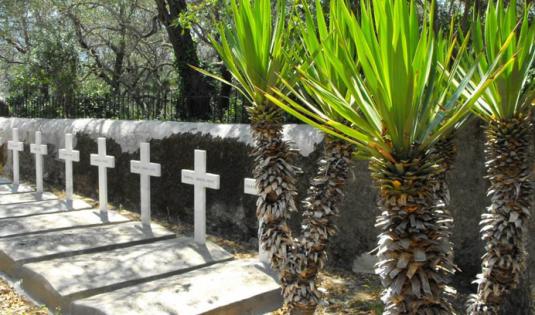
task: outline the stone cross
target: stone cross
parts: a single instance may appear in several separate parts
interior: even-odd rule
[[[206,173],[206,151],[202,150],[194,150],[194,170],[182,170],[182,183],[194,185],[194,238],[196,243],[203,245],[206,241],[206,188],[215,189],[220,189],[220,180],[219,175]]]
[[[245,178],[244,181],[244,193],[257,196],[259,195],[258,190],[256,186],[256,180],[252,178]],[[260,241],[261,243],[261,237],[262,233],[261,227],[262,223],[260,219],[259,221],[258,233],[259,247],[259,260],[264,263],[269,263],[269,257],[267,253],[262,247]]]
[[[150,225],[151,215],[151,206],[150,183],[150,176],[161,177],[161,165],[159,164],[150,162],[150,143],[140,143],[140,161],[131,160],[131,172],[133,173],[140,174],[140,188],[141,210],[141,220],[144,225]]]
[[[11,150],[13,155],[13,184],[15,187],[19,185],[20,182],[19,177],[19,152],[24,150],[24,143],[19,141],[18,132],[18,128],[13,128],[12,133],[12,140],[8,142],[8,150]]]
[[[73,173],[72,162],[79,162],[80,158],[79,151],[73,149],[72,138],[72,134],[65,134],[65,148],[59,150],[59,158],[65,160],[65,170],[66,192],[66,201],[68,208],[71,208],[73,203]]]
[[[100,137],[98,139],[98,154],[90,154],[90,164],[98,167],[99,173],[99,207],[101,212],[107,212],[108,208],[107,177],[107,168],[115,168],[115,158],[112,156],[106,156],[106,138]]]
[[[37,192],[39,193],[43,193],[43,155],[47,155],[47,145],[42,144],[41,134],[40,130],[35,133],[35,144],[30,144],[30,152],[35,155],[36,184]]]

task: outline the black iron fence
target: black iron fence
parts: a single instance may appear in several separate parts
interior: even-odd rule
[[[247,100],[237,92],[233,92],[230,97],[215,96],[199,97],[194,100],[185,100],[179,97],[167,95],[121,96],[94,96],[78,95],[70,98],[42,97],[33,97],[20,96],[8,98],[7,102],[10,116],[14,117],[37,118],[101,118],[135,120],[163,120],[186,121],[207,121],[219,123],[249,123],[248,116],[246,110]],[[193,105],[200,107],[191,109]]]

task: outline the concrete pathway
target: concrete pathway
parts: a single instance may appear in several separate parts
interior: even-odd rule
[[[57,195],[47,192],[42,193],[32,192],[27,192],[25,193],[18,193],[6,194],[0,195],[0,205],[8,205],[13,204],[33,202],[38,201],[51,200],[58,199]]]
[[[174,238],[175,234],[160,226],[155,224],[148,228],[144,228],[136,222],[127,222],[118,224],[72,229],[0,239],[0,270],[12,277],[20,277],[20,267],[26,263],[42,261],[81,254],[107,250],[166,239]]]
[[[184,315],[197,314],[262,314],[273,311],[273,305],[280,305],[280,287],[272,277],[263,271],[263,266],[255,261],[232,261],[218,264],[184,274],[135,286],[122,289],[109,293],[99,295],[74,302],[72,309],[76,315],[102,315],[115,314],[128,315],[149,314],[153,315],[176,314]]]
[[[0,183],[0,195],[7,194],[20,193],[29,192],[33,192],[36,190],[31,187],[27,185],[23,184],[18,185],[6,184],[1,184],[1,181]]]
[[[17,236],[54,231],[65,229],[69,229],[81,227],[95,226],[105,224],[120,223],[129,221],[129,219],[113,211],[103,215],[98,209],[87,209],[89,210],[70,211],[72,212],[46,214],[34,216],[15,218],[8,218],[0,220],[0,239],[11,236]],[[25,205],[21,205],[23,208]]]
[[[36,215],[47,214],[58,212],[70,211],[77,210],[88,209],[92,208],[88,203],[82,200],[74,200],[72,206],[70,209],[65,201],[55,199],[57,200],[49,200],[33,202],[28,203],[23,206],[19,203],[20,204],[12,204],[4,205],[0,206],[0,219],[20,217]]]
[[[0,270],[13,278],[22,279],[22,288],[33,298],[49,307],[54,312],[58,307],[63,315],[96,314],[102,315],[131,314],[141,315],[178,314],[262,314],[276,309],[281,305],[280,287],[274,278],[257,261],[235,261],[229,253],[214,243],[208,242],[202,246],[195,243],[192,238],[182,236],[177,238],[175,234],[157,224],[145,225],[131,220],[114,211],[108,211],[106,216],[96,209],[90,209],[86,202],[76,199],[71,209],[53,194],[45,193],[39,196],[34,193],[0,194]]]

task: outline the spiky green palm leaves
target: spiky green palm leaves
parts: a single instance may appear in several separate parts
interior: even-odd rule
[[[285,21],[288,17],[285,9],[286,1],[277,1],[276,12],[276,22],[272,24],[272,14],[269,0],[232,0],[233,25],[221,29],[221,41],[212,43],[238,84],[234,86],[247,97],[252,105],[248,110],[252,121],[251,125],[256,143],[254,151],[254,175],[257,180],[257,186],[261,194],[257,204],[257,213],[261,227],[260,240],[264,248],[270,253],[272,265],[281,275],[285,303],[294,311],[313,314],[321,296],[317,288],[317,275],[325,264],[328,239],[336,232],[333,219],[338,213],[337,206],[343,196],[342,190],[348,175],[348,169],[353,147],[342,141],[326,138],[324,146],[324,153],[318,164],[318,169],[303,205],[303,237],[294,240],[287,222],[291,212],[296,210],[295,199],[295,176],[297,169],[290,164],[292,152],[287,142],[282,140],[282,111],[265,97],[264,93],[274,88],[285,89],[282,79],[291,80],[298,60],[294,59],[294,48],[290,47],[292,33]],[[204,70],[198,70],[212,76]]]
[[[296,275],[293,283],[285,291],[285,297],[289,306],[312,315],[321,298],[321,294],[318,289],[318,273],[325,265],[327,258],[326,252],[329,241],[337,232],[334,220],[339,213],[338,206],[343,198],[343,190],[349,174],[349,167],[354,147],[342,140],[326,135],[324,142],[323,154],[318,161],[317,170],[303,203],[303,209],[302,236],[299,240],[299,245],[293,256],[292,267]],[[330,31],[335,28],[335,24],[341,21],[340,16],[343,12],[344,7],[338,7],[335,3],[331,4],[327,19],[319,2],[316,1],[315,16],[312,7],[305,2],[304,9],[304,23],[300,25],[299,34],[302,45],[301,58],[297,71],[303,71],[316,78],[329,81],[337,80],[337,71],[329,65],[324,52],[321,48],[327,37],[330,37],[329,45],[338,45],[337,40]],[[306,86],[301,86],[297,84],[298,88],[306,94]],[[321,108],[326,112],[330,108]],[[341,31],[337,36],[344,35]],[[324,66],[316,67],[317,63]],[[344,25],[346,32],[348,25]]]
[[[484,71],[488,68],[489,60],[493,59],[510,32],[516,30],[515,37],[506,53],[507,57],[515,55],[515,62],[505,68],[504,72],[489,88],[475,107],[476,113],[488,123],[486,134],[487,177],[490,182],[489,193],[491,204],[481,218],[482,238],[485,243],[485,253],[482,259],[482,272],[477,276],[478,292],[469,302],[469,314],[498,314],[504,298],[519,284],[526,267],[527,254],[526,247],[529,212],[532,203],[533,185],[530,181],[530,170],[529,145],[532,134],[530,112],[535,96],[535,82],[529,82],[529,71],[533,64],[535,56],[535,24],[529,27],[526,7],[518,23],[516,1],[511,1],[507,9],[501,0],[489,2],[485,20],[478,19],[474,24],[474,48],[483,50],[485,58],[479,62],[480,71]]]
[[[296,169],[291,163],[293,153],[288,143],[282,139],[283,112],[264,96],[264,91],[274,88],[283,88],[280,77],[290,77],[290,72],[294,70],[288,44],[290,37],[286,21],[286,2],[282,0],[277,1],[275,12],[272,12],[271,0],[232,0],[229,7],[232,12],[232,24],[220,26],[220,41],[212,41],[214,47],[238,84],[233,86],[247,98],[251,105],[248,109],[251,120],[252,131],[256,146],[253,152],[254,160],[254,175],[259,193],[257,204],[257,212],[261,233],[259,237],[262,246],[269,254],[273,268],[281,273],[283,282],[290,276],[286,267],[289,254],[293,251],[293,243],[288,222],[291,212],[297,211],[294,197],[296,193],[295,182]],[[227,84],[233,85],[199,68],[198,70]],[[272,13],[276,16],[274,23]]]
[[[447,281],[454,268],[448,256],[448,234],[434,210],[439,198],[437,191],[437,175],[442,172],[440,163],[430,149],[464,121],[473,104],[492,79],[489,71],[470,95],[460,102],[460,96],[468,83],[474,67],[460,83],[455,80],[458,75],[458,59],[447,67],[439,63],[436,36],[432,28],[433,22],[432,7],[423,23],[419,22],[414,4],[403,0],[362,1],[361,18],[357,21],[344,2],[340,0],[335,2],[346,9],[343,18],[351,23],[347,35],[339,37],[341,45],[323,45],[328,64],[337,71],[338,81],[322,80],[302,70],[300,81],[307,90],[307,95],[291,89],[300,102],[275,89],[268,97],[279,106],[303,121],[356,146],[357,156],[371,158],[370,169],[379,193],[379,206],[381,213],[377,220],[377,226],[380,230],[377,272],[381,277],[385,289],[382,298],[386,305],[385,314],[451,314],[453,310],[447,298]],[[356,56],[351,47],[356,47]],[[454,51],[448,46],[448,52]]]

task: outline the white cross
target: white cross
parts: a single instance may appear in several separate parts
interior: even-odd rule
[[[59,150],[59,158],[65,160],[65,169],[66,191],[66,202],[69,209],[72,208],[73,202],[73,173],[72,162],[79,162],[80,158],[79,151],[73,149],[72,138],[72,134],[65,134],[65,148]]]
[[[18,132],[18,128],[13,128],[12,133],[13,140],[9,141],[8,142],[8,150],[11,150],[13,155],[13,184],[16,188],[18,186],[20,182],[19,177],[19,151],[23,151],[24,149],[24,143],[19,141]]]
[[[161,165],[159,164],[150,162],[150,147],[149,143],[140,143],[140,161],[131,160],[131,172],[133,173],[140,174],[140,188],[141,210],[141,220],[144,225],[150,225],[151,213],[150,176],[161,177]]]
[[[244,193],[257,196],[259,195],[258,190],[256,186],[256,180],[252,178],[245,178],[244,181]],[[259,223],[258,231],[259,249],[259,260],[264,263],[269,263],[269,257],[266,251],[262,248],[261,243],[261,238],[262,232],[261,228],[262,222],[260,218]]]
[[[36,184],[37,192],[39,193],[43,193],[43,155],[47,155],[47,145],[42,144],[41,134],[40,130],[35,133],[35,144],[30,144],[30,152],[35,155]]]
[[[220,180],[219,175],[206,173],[206,151],[202,150],[194,150],[194,170],[182,170],[182,183],[194,185],[194,238],[197,243],[203,245],[206,241],[206,188],[214,189],[218,190],[220,187]]]
[[[107,168],[115,168],[115,158],[112,156],[106,156],[106,138],[100,137],[98,139],[98,154],[90,154],[90,164],[94,166],[98,166],[99,172],[99,207],[101,212],[107,212],[108,201],[107,186]]]

